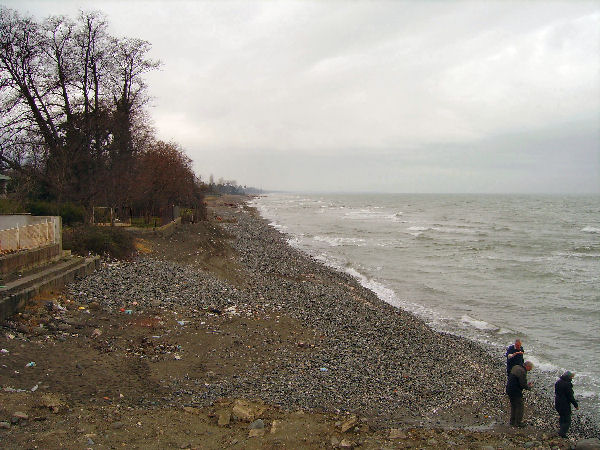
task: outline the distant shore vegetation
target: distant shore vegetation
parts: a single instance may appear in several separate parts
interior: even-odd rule
[[[203,216],[205,193],[254,193],[254,189],[239,186],[234,182],[204,182],[194,173],[191,160],[179,144],[157,139],[148,113],[149,101],[145,76],[160,67],[160,62],[149,58],[151,43],[137,38],[118,38],[109,33],[106,18],[99,12],[82,12],[75,19],[64,16],[52,16],[40,21],[21,15],[13,9],[0,6],[0,172],[4,179],[4,198],[0,199],[0,213],[30,212],[34,214],[61,215],[66,224],[92,221],[94,207],[107,207],[117,214],[125,210],[131,215],[142,217],[164,216],[164,210],[175,205],[198,212],[197,217]]]

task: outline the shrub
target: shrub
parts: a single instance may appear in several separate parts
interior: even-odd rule
[[[126,259],[132,256],[135,251],[134,239],[131,234],[121,229],[113,227],[101,227],[90,225],[81,225],[73,228],[63,230],[63,247],[72,251],[73,253],[84,256],[90,253],[120,259]]]
[[[13,199],[3,198],[5,199],[0,199],[0,214],[9,214],[22,213],[26,211],[26,208],[22,204],[17,201]]]
[[[61,204],[52,202],[38,201],[32,201],[27,204],[27,211],[33,215],[44,216],[53,216],[60,215],[65,226],[73,225],[77,223],[83,223],[85,218],[85,209],[81,206],[70,203],[65,203]]]

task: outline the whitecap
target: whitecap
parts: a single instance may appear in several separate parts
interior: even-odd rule
[[[429,229],[428,227],[418,226],[412,226],[407,229],[410,231],[427,231]]]
[[[597,227],[587,226],[580,230],[583,232],[592,233],[600,233],[600,228]]]
[[[461,322],[464,324],[483,331],[497,331],[501,328],[482,320],[479,320],[467,315],[463,315],[461,318]]]
[[[318,235],[313,238],[315,241],[324,242],[333,247],[340,246],[365,246],[366,244],[365,239],[359,238],[334,237],[322,236]]]

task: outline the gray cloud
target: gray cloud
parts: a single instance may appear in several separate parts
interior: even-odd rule
[[[114,34],[141,37],[153,43],[153,54],[165,63],[162,71],[152,74],[148,81],[156,101],[152,113],[160,137],[181,143],[206,178],[210,173],[268,189],[454,192],[600,192],[600,7],[595,2],[298,2],[48,1],[3,1],[5,5],[43,17],[54,12],[74,15],[78,9],[101,8],[107,15]]]

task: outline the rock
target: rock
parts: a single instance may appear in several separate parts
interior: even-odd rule
[[[351,441],[346,438],[343,438],[339,445],[339,448],[344,448],[351,449],[355,447],[355,443]]]
[[[577,441],[575,449],[579,450],[600,450],[600,439],[596,438],[590,438],[588,439],[582,439]]]
[[[48,393],[42,395],[40,399],[40,406],[51,409],[53,413],[58,413],[62,407],[66,406],[64,402],[55,394]]]
[[[265,429],[263,428],[261,429],[251,429],[249,432],[249,437],[260,437],[264,436],[265,432]]]
[[[405,439],[408,437],[407,436],[402,430],[395,428],[391,428],[389,434],[389,439]]]
[[[200,413],[200,409],[195,407],[183,407],[183,410],[188,413],[196,415],[199,415]]]
[[[9,422],[0,422],[0,429],[8,429],[12,426],[11,425]]]
[[[239,399],[234,401],[234,406],[232,412],[234,417],[239,420],[247,422],[251,422],[258,417],[263,413],[265,409],[262,405],[250,402],[250,401]]]
[[[428,445],[435,446],[439,443],[438,442],[436,439],[432,438],[427,441]]]
[[[98,302],[94,301],[93,301],[89,303],[88,308],[95,311],[100,309],[100,306]]]
[[[29,418],[29,417],[26,413],[17,411],[19,412],[17,412],[13,413],[13,417],[14,417],[20,420],[28,420]]]
[[[342,424],[340,428],[342,433],[346,432],[352,428],[358,423],[358,419],[357,417],[353,415],[347,420],[343,423]]]
[[[123,428],[124,425],[123,422],[117,421],[118,422],[114,422],[111,424],[111,428],[117,430],[115,429],[119,429]]]
[[[218,426],[224,427],[229,425],[231,420],[231,414],[232,413],[227,410],[220,410],[218,414]]]
[[[280,420],[273,420],[272,423],[271,427],[271,431],[270,431],[272,434],[278,432],[281,427],[282,421]]]
[[[264,429],[265,427],[264,423],[262,419],[257,419],[248,426],[249,429]]]
[[[340,441],[336,436],[332,436],[330,442],[332,446],[332,447],[337,448],[339,446],[340,442]]]

